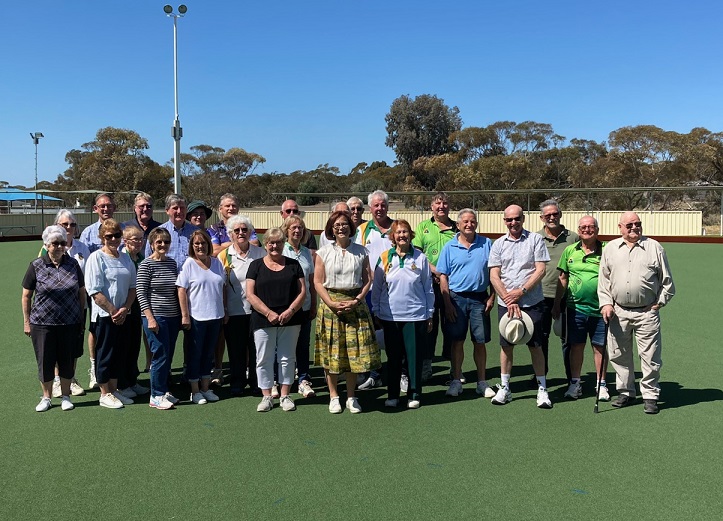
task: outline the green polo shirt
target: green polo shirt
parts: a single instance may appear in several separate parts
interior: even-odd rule
[[[597,242],[596,249],[587,255],[582,248],[582,240],[564,249],[556,269],[568,275],[568,285],[566,296],[568,308],[579,311],[587,316],[600,317],[598,294],[597,293],[600,262],[602,250],[606,243]]]
[[[441,231],[437,222],[432,218],[423,221],[418,225],[415,231],[415,237],[412,242],[413,246],[422,251],[432,265],[436,267],[443,246],[453,238],[458,231],[456,224],[453,220],[451,229]]]
[[[546,246],[550,256],[550,261],[546,265],[545,274],[541,282],[544,298],[554,298],[556,294],[558,275],[557,267],[564,250],[579,240],[579,236],[574,232],[569,230],[562,226],[563,230],[555,240],[549,238],[546,233],[544,228],[537,232],[544,238]]]

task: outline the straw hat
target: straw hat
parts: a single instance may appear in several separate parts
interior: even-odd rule
[[[521,317],[509,317],[508,313],[501,318],[499,325],[499,331],[503,338],[512,345],[525,344],[531,339],[534,328],[533,321],[527,312],[521,311]]]

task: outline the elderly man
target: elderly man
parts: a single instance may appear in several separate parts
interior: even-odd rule
[[[167,256],[175,260],[179,271],[188,256],[190,237],[193,232],[200,228],[186,221],[187,207],[185,199],[181,196],[177,194],[172,194],[166,197],[165,204],[166,213],[169,217],[168,221],[159,226],[169,231],[171,238],[171,244]],[[150,244],[146,244],[145,253],[146,258],[152,254]]]
[[[570,347],[569,352],[571,379],[564,397],[575,400],[582,396],[581,373],[584,357],[584,350],[588,336],[593,348],[596,371],[596,393],[601,401],[609,401],[610,397],[605,380],[605,371],[603,367],[607,328],[599,309],[599,302],[597,293],[600,262],[604,245],[598,238],[599,229],[597,220],[591,216],[584,216],[578,222],[578,232],[581,240],[567,247],[562,253],[557,266],[559,276],[556,296],[552,311],[553,318],[557,319],[560,315],[561,306],[566,304],[567,341]]]
[[[555,300],[559,273],[557,267],[563,252],[566,248],[579,240],[578,234],[566,228],[561,222],[562,212],[557,201],[553,199],[549,199],[540,204],[540,219],[543,224],[542,229],[538,232],[543,238],[551,259],[546,265],[545,274],[541,283],[544,298],[543,303],[542,338],[542,350],[545,362],[545,374],[547,375],[549,369],[548,358],[549,338],[553,320],[552,315],[552,310]],[[571,377],[569,351],[569,344],[563,335],[562,342],[562,349],[566,375],[569,383]],[[531,379],[531,386],[535,389],[537,382],[534,374]]]
[[[498,296],[498,316],[500,321],[505,314],[511,317],[522,317],[523,310],[532,320],[533,330],[527,344],[530,352],[538,386],[537,399],[537,407],[546,409],[553,408],[547,392],[541,328],[544,300],[543,292],[540,283],[545,273],[546,265],[549,261],[549,255],[541,235],[524,229],[525,216],[521,207],[517,205],[511,205],[504,210],[504,222],[509,232],[495,241],[491,249],[489,263],[491,282]],[[501,350],[500,354],[501,384],[491,403],[498,405],[503,405],[511,401],[512,397],[509,387],[510,376],[513,363],[513,345],[500,333]]]
[[[660,308],[666,305],[676,293],[665,251],[658,242],[642,235],[642,223],[636,212],[624,212],[621,217],[618,226],[622,237],[610,241],[602,253],[598,286],[599,303],[603,319],[608,323],[608,352],[612,366],[616,372],[616,386],[619,396],[610,404],[617,408],[624,407],[632,404],[636,395],[633,348],[633,338],[637,346],[637,350],[641,363],[642,377],[639,383],[646,413],[655,415],[659,411],[661,352]]]
[[[103,221],[113,217],[116,207],[116,205],[112,195],[107,193],[103,193],[96,196],[93,208],[93,210],[99,217],[98,221],[86,227],[80,235],[79,240],[87,246],[91,253],[102,247],[99,235],[99,228]]]
[[[144,242],[146,241],[149,234],[154,228],[161,225],[161,223],[153,219],[153,198],[148,194],[144,192],[139,192],[134,199],[134,208],[135,218],[132,219],[121,224],[122,228],[131,225],[136,226],[143,231],[144,238]]]
[[[436,346],[440,322],[442,327],[443,339],[443,348],[442,353],[444,357],[450,358],[450,347],[451,343],[445,333],[445,326],[446,320],[443,299],[440,288],[440,278],[436,268],[443,247],[454,238],[458,231],[457,224],[449,218],[449,204],[447,194],[443,192],[438,192],[432,198],[431,205],[432,217],[421,222],[416,228],[413,245],[424,253],[429,262],[433,277],[433,286],[435,294],[435,311],[433,317],[433,328],[428,340],[427,350],[424,362],[422,379],[427,381],[432,375],[432,360]]]
[[[283,220],[292,215],[300,215],[300,210],[295,200],[291,199],[286,199],[281,207],[280,213]],[[301,244],[313,252],[312,253],[318,249],[317,243],[315,237],[313,233],[308,233],[308,238],[304,241],[303,239]]]
[[[457,227],[460,231],[444,246],[439,256],[436,271],[440,279],[440,291],[443,298],[446,312],[445,335],[451,342],[452,379],[446,394],[455,397],[462,393],[462,365],[464,358],[463,346],[469,330],[474,347],[473,355],[477,371],[476,393],[490,399],[496,395],[486,382],[486,345],[491,339],[491,328],[489,314],[494,304],[494,293],[487,293],[490,285],[488,263],[492,241],[486,237],[477,234],[477,221],[476,212],[468,207],[458,212]]]

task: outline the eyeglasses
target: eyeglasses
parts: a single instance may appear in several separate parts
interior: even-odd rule
[[[561,215],[559,211],[557,212],[555,212],[547,214],[543,214],[543,218],[547,219],[552,218],[556,218],[560,216]]]
[[[354,213],[358,212],[362,212],[363,214],[364,208],[365,207],[350,207],[350,211]]]
[[[297,208],[290,208],[292,209],[287,209],[283,210],[284,213],[289,214],[299,214],[300,212],[301,211]]]
[[[593,230],[593,231],[597,229],[597,226],[593,225],[585,225],[583,226],[579,226],[578,228],[580,231]]]
[[[115,233],[109,234],[105,234],[104,237],[107,240],[116,239],[120,239],[122,236],[122,232],[117,232]]]
[[[246,234],[249,231],[248,228],[243,227],[245,228],[239,228],[233,229],[233,231],[236,235],[240,235],[242,233]]]
[[[153,243],[156,245],[170,245],[172,241],[168,240],[157,240]]]
[[[77,227],[77,224],[73,222],[69,222],[67,223],[57,223],[58,225],[63,227],[66,228],[73,228]]]
[[[143,210],[146,209],[152,209],[153,206],[150,204],[138,204],[140,205],[136,205],[136,207]]]
[[[633,228],[638,228],[642,227],[642,222],[638,221],[636,221],[636,222],[624,224],[625,228],[629,230]]]
[[[516,217],[508,217],[510,218],[505,217],[504,220],[507,223],[516,222],[520,222],[524,219],[523,218],[522,216],[518,216]]]
[[[129,237],[124,240],[127,242],[142,242],[144,238],[140,237]]]
[[[49,244],[51,244],[55,247],[57,248],[60,247],[64,247],[68,244],[67,243],[66,241],[54,241]]]
[[[337,223],[339,224],[334,224],[333,227],[335,229],[347,229],[350,227],[348,223]]]

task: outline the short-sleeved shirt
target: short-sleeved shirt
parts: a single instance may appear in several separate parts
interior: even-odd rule
[[[440,255],[444,245],[454,238],[458,231],[456,223],[452,222],[452,228],[440,231],[439,225],[435,219],[431,218],[423,221],[418,225],[415,231],[415,237],[412,242],[413,246],[423,251],[430,263],[436,267]]]
[[[364,259],[368,257],[368,251],[362,246],[355,243],[350,243],[346,249],[339,247],[336,243],[332,243],[323,247],[317,251],[317,257],[324,263],[325,279],[323,286],[328,289],[347,290],[362,288],[363,265]]]
[[[91,254],[102,247],[102,244],[99,235],[99,228],[103,221],[99,220],[94,223],[86,227],[82,232],[79,239],[82,243],[83,242],[88,248]]]
[[[549,262],[550,257],[543,238],[537,233],[523,230],[519,239],[512,238],[509,233],[497,239],[493,244],[490,252],[489,267],[500,267],[501,281],[507,290],[520,289],[535,271],[535,262]],[[524,295],[519,302],[520,307],[530,307],[542,301],[544,297],[541,285],[537,284]],[[497,301],[499,306],[506,306],[502,298],[498,295]]]
[[[78,239],[79,240],[73,240],[72,246],[70,248],[66,249],[66,253],[77,261],[82,271],[84,272],[85,264],[86,261],[90,255],[90,251],[86,245]],[[39,257],[47,254],[47,250],[44,245],[40,250]]]
[[[213,244],[216,245],[221,245],[228,242],[232,242],[230,238],[224,222],[223,221],[219,221],[213,225],[206,230],[210,237]],[[249,241],[258,240],[257,235],[255,229],[249,237]]]
[[[265,256],[267,252],[263,248],[250,244],[246,255],[242,256],[237,253],[233,245],[230,246],[219,253],[218,258],[224,268],[226,276],[227,290],[227,306],[229,316],[248,315],[251,313],[251,306],[246,297],[246,278],[249,267],[252,262]]]
[[[459,233],[443,247],[436,268],[438,273],[446,275],[449,281],[449,289],[454,292],[483,292],[487,290],[490,282],[488,265],[492,243],[491,239],[477,234],[473,243],[467,248],[459,242]]]
[[[85,272],[85,285],[88,295],[92,297],[95,293],[101,293],[117,308],[124,307],[129,291],[136,288],[136,269],[134,263],[126,253],[120,252],[117,258],[100,250],[92,252],[86,263]],[[98,317],[108,317],[109,313],[96,304],[94,299],[92,303],[91,321],[95,322]]]
[[[186,221],[178,230],[169,219],[158,227],[163,228],[167,230],[171,237],[171,244],[166,256],[175,260],[177,265],[179,271],[188,257],[190,238],[193,232],[200,228]],[[149,257],[152,252],[150,243],[146,243],[145,252],[144,257]]]
[[[299,294],[299,287],[298,280],[304,278],[304,273],[299,262],[293,259],[286,258],[284,267],[279,271],[274,271],[268,268],[263,259],[258,259],[252,262],[248,270],[247,278],[255,281],[254,288],[256,296],[271,310],[279,314],[288,309]],[[265,316],[253,309],[251,319],[251,326],[253,330],[270,327],[281,327],[271,324]],[[297,311],[284,326],[301,325],[304,319],[303,315]]]
[[[375,282],[371,297],[373,313],[381,319],[388,321],[422,321],[432,317],[434,310],[434,291],[432,285],[432,278],[428,260],[422,252],[413,248],[401,258],[394,247],[382,254],[376,265],[374,275]]]
[[[597,293],[600,264],[604,243],[597,241],[595,250],[590,253],[586,254],[582,247],[582,240],[565,248],[557,265],[558,270],[568,275],[568,285],[566,293],[566,304],[568,308],[592,317],[600,317],[599,302]]]
[[[283,256],[297,260],[300,264],[304,273],[305,282],[307,287],[307,290],[304,302],[302,308],[305,311],[309,311],[311,307],[311,293],[309,290],[309,281],[310,275],[313,280],[314,267],[312,255],[310,250],[301,244],[298,254],[288,241],[283,248]]]
[[[45,254],[35,259],[30,263],[22,282],[22,288],[35,292],[29,318],[31,324],[40,325],[68,325],[81,323],[82,317],[80,295],[80,288],[84,287],[84,277],[81,269],[76,260],[64,253],[57,269],[49,256]]]
[[[217,258],[211,256],[211,263],[208,269],[202,268],[192,257],[186,260],[176,280],[176,286],[184,288],[187,293],[188,304],[190,316],[196,321],[208,321],[223,318],[225,314],[223,297],[226,278],[222,264]]]
[[[549,238],[545,232],[544,228],[538,232],[543,238],[551,259],[546,265],[546,271],[541,282],[544,298],[554,298],[556,294],[558,277],[559,273],[557,267],[564,250],[569,246],[575,243],[579,240],[579,236],[574,232],[569,230],[562,226],[562,230],[558,237],[554,239]]]

